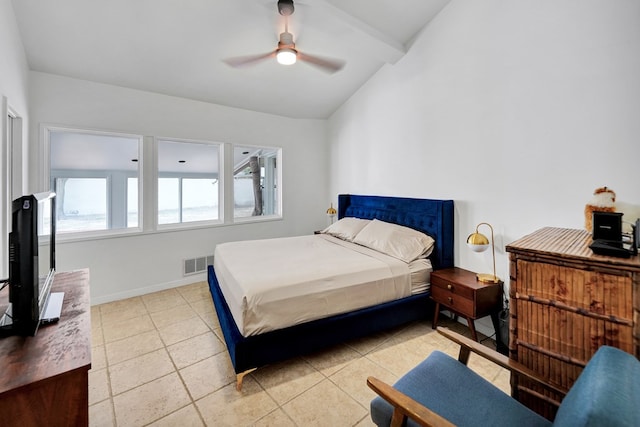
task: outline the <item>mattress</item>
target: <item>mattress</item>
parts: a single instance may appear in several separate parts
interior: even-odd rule
[[[231,242],[217,245],[214,256],[214,266],[221,290],[240,333],[245,337],[371,306],[408,296],[428,289],[428,282],[431,266],[428,260],[419,260],[410,264],[368,248],[327,235],[320,234],[297,237]]]

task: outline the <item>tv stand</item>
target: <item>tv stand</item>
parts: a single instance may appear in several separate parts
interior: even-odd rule
[[[52,292],[64,292],[64,300],[59,321],[53,324],[40,326],[36,336],[11,336],[0,339],[0,424],[4,426],[88,426],[88,372],[91,366],[91,329],[89,287],[89,269],[56,273],[53,281]],[[7,303],[7,293],[3,293],[0,305],[3,311]]]

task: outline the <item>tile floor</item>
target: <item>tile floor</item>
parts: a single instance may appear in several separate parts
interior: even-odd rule
[[[347,426],[373,426],[369,416],[369,402],[375,395],[366,385],[367,376],[372,375],[391,383],[422,360],[435,348],[457,356],[458,346],[433,331],[430,322],[418,322],[390,332],[346,343],[325,351],[259,369],[245,377],[242,392],[235,390],[235,375],[228,357],[206,282],[199,283],[92,307],[92,368],[89,374],[89,410],[91,426]],[[509,377],[505,370],[472,355],[469,366],[508,393]],[[440,317],[448,327],[467,333],[465,326]]]

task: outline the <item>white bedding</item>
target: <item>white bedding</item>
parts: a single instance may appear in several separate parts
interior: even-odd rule
[[[428,284],[431,266],[428,260],[417,260],[409,264],[371,249],[324,234],[286,238],[233,242],[217,245],[214,258],[214,266],[220,287],[242,336],[254,335],[374,305],[426,291]],[[412,287],[412,277],[416,283]]]

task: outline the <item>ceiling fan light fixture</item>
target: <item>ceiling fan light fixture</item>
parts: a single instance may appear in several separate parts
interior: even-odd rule
[[[276,58],[278,62],[283,65],[291,65],[295,63],[297,59],[297,53],[294,49],[290,48],[279,48],[276,54]]]

